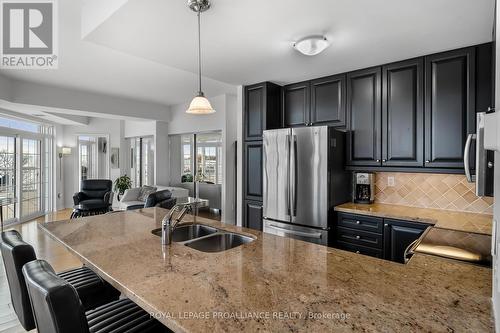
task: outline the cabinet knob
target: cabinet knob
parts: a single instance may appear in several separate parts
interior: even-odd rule
[[[377,159],[376,162],[379,163],[380,161],[380,159]]]
[[[425,163],[430,163],[430,160],[426,160]]]
[[[356,251],[356,254],[360,254],[360,251]]]
[[[356,239],[359,239],[362,238],[358,235],[356,235]]]
[[[356,221],[356,224],[360,224],[361,222],[360,221]]]
[[[388,224],[384,224],[384,227],[388,227],[389,225]]]
[[[493,168],[494,165],[493,162],[488,162],[487,164],[488,168]]]
[[[381,161],[385,163],[386,161],[386,159],[384,159]]]

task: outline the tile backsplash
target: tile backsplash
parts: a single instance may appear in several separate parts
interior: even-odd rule
[[[419,173],[396,173],[380,172],[376,174],[375,199],[375,203],[381,203],[402,205],[425,208],[431,208],[489,214],[493,214],[493,198],[487,197],[477,197],[475,194],[475,184],[469,183],[464,175],[437,174]]]

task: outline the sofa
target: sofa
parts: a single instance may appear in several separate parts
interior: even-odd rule
[[[177,201],[177,198],[172,198],[170,190],[161,190],[163,191],[158,191],[150,193],[147,197],[144,203],[135,205],[128,205],[125,210],[131,210],[144,208],[157,207],[168,209],[170,209],[174,207]]]
[[[145,204],[147,198],[150,193],[158,192],[168,190],[170,193],[170,197],[175,198],[184,198],[189,196],[189,191],[183,188],[167,186],[156,185],[154,186],[147,186],[132,188],[125,191],[123,195],[120,199],[119,208],[121,210],[129,210],[128,206],[133,206],[137,208],[139,206],[143,207]],[[146,190],[149,193],[145,193]]]

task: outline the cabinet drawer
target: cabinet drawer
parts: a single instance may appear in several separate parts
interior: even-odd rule
[[[382,234],[383,230],[383,219],[374,217],[370,217],[361,215],[356,215],[340,213],[339,212],[338,217],[337,226],[362,230],[375,233]]]
[[[374,257],[379,258],[383,258],[382,251],[382,250],[363,246],[355,244],[347,243],[339,241],[337,242],[336,243],[336,247],[340,249],[344,250]]]
[[[337,227],[335,232],[336,236],[336,240],[339,241],[361,245],[375,248],[382,249],[383,243],[383,238],[382,234],[375,233],[363,231],[358,229],[354,229],[341,227]]]

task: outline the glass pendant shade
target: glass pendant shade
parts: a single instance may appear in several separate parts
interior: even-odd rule
[[[198,27],[198,85],[199,83],[198,95],[194,97],[185,113],[191,114],[200,115],[212,114],[216,112],[212,107],[208,99],[204,97],[202,90],[202,72],[201,63],[202,65],[201,56],[201,31],[200,14],[205,11],[209,9],[211,5],[209,0],[188,0],[188,4],[189,8],[197,13]]]
[[[186,110],[186,113],[193,114],[201,115],[202,114],[211,114],[216,112],[212,107],[210,103],[207,98],[206,99],[203,95],[199,95],[195,97],[194,97],[189,106],[188,110]]]

